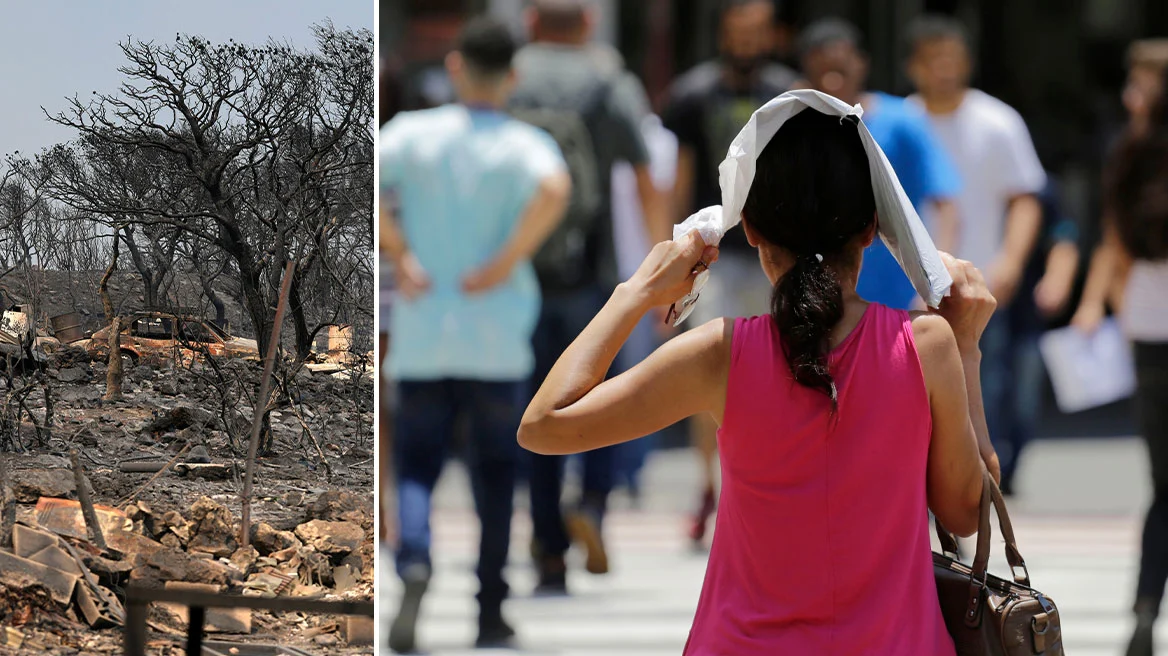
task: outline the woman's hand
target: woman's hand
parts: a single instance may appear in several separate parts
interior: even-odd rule
[[[654,246],[638,269],[625,284],[634,291],[646,308],[669,306],[691,291],[695,276],[718,259],[718,247],[706,245],[697,231],[692,231],[677,241],[663,241]]]
[[[952,328],[960,351],[964,353],[972,349],[977,349],[982,334],[996,308],[997,304],[979,270],[968,261],[959,260],[942,251],[941,257],[953,280],[950,295],[943,299],[938,310],[939,314],[945,318]]]

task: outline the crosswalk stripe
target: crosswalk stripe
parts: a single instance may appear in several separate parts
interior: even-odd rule
[[[569,573],[570,598],[532,598],[535,580],[526,549],[531,533],[530,518],[518,511],[512,524],[512,549],[507,575],[514,593],[505,611],[518,630],[523,652],[497,651],[501,654],[521,653],[525,656],[577,656],[616,653],[643,656],[679,653],[687,636],[701,585],[706,555],[694,552],[684,539],[687,517],[678,513],[619,510],[605,519],[613,570],[610,575],[595,578],[575,569]],[[1027,559],[1033,583],[1060,604],[1067,652],[1089,656],[1118,653],[1131,626],[1129,609],[1136,575],[1141,517],[1030,516],[1019,513],[1013,517],[1019,545]],[[419,630],[420,645],[434,656],[493,653],[469,649],[474,639],[476,608],[474,566],[479,531],[475,514],[467,509],[436,510],[432,522],[435,550],[435,576],[424,604]],[[400,590],[389,558],[379,562],[384,630]],[[1000,552],[991,559],[991,572],[1009,573]],[[1168,625],[1157,634],[1168,645]],[[572,553],[569,560],[578,567],[580,554]],[[972,543],[965,544],[965,554],[972,554]]]

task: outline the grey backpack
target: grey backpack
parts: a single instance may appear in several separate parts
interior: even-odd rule
[[[578,97],[561,99],[555,103],[530,95],[518,95],[512,98],[509,111],[516,118],[546,131],[557,142],[567,166],[572,184],[571,196],[562,221],[531,260],[544,289],[567,289],[578,285],[589,276],[588,239],[602,210],[600,170],[593,135],[612,85],[609,80],[601,79],[585,95],[582,103]]]

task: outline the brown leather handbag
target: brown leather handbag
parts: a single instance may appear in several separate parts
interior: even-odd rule
[[[1017,547],[1011,522],[999,489],[987,472],[983,487],[976,552],[971,568],[958,560],[956,538],[937,521],[936,527],[943,553],[933,553],[935,578],[943,616],[959,656],[1027,656],[1040,655],[1061,656],[1064,654],[1058,609],[1050,599],[1031,587],[1025,563]],[[990,506],[996,510],[1005,542],[1006,558],[1014,576],[1012,582],[987,573],[991,537],[990,524]]]

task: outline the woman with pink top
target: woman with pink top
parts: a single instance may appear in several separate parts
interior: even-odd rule
[[[853,654],[954,654],[941,614],[932,569],[927,508],[951,530],[965,536],[976,531],[984,461],[997,473],[981,404],[978,339],[996,305],[979,272],[969,264],[944,257],[954,283],[938,313],[909,313],[866,302],[855,291],[863,251],[876,235],[876,207],[869,164],[854,118],[842,119],[807,108],[786,121],[757,157],[755,176],[742,213],[744,230],[774,288],[770,316],[718,319],[676,337],[631,370],[607,381],[604,373],[638,321],[652,308],[671,305],[690,290],[697,272],[717,260],[717,248],[705,245],[696,233],[657,245],[632,277],[618,287],[602,310],[561,356],[525,413],[518,437],[523,446],[538,453],[568,454],[631,440],[701,412],[717,420],[723,486],[705,581],[685,652],[690,655]]]

